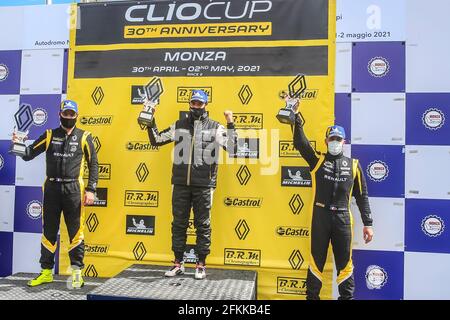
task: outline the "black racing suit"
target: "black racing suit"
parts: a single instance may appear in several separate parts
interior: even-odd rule
[[[336,156],[329,154],[317,154],[311,146],[303,131],[301,119],[297,114],[294,130],[294,145],[300,152],[309,165],[311,173],[314,198],[313,203],[313,212],[311,230],[311,251],[310,264],[307,277],[307,299],[319,299],[319,295],[322,285],[322,274],[325,263],[330,240],[332,245],[337,271],[337,277],[340,299],[353,299],[354,284],[351,243],[352,245],[353,218],[350,209],[351,196],[355,196],[364,226],[372,226],[372,221],[365,178],[358,160],[346,157],[342,153]]]
[[[186,245],[187,236],[186,232],[188,227],[191,206],[194,213],[194,224],[197,236],[196,252],[200,261],[205,262],[206,257],[210,252],[211,236],[210,213],[213,195],[216,184],[219,152],[221,147],[229,152],[236,150],[237,136],[233,123],[227,124],[227,129],[214,120],[209,119],[205,112],[199,120],[195,120],[191,115],[184,119],[179,120],[163,131],[159,132],[154,120],[152,126],[148,128],[149,139],[152,146],[161,146],[175,141],[174,158],[172,173],[172,211],[173,215],[172,230],[172,248],[176,260],[182,261]]]
[[[46,152],[46,178],[43,189],[43,232],[41,244],[41,253],[40,264],[43,269],[52,269],[54,265],[54,257],[57,246],[56,242],[62,210],[70,239],[69,254],[71,265],[83,268],[84,248],[84,212],[83,197],[85,189],[95,193],[98,176],[98,164],[97,157],[91,134],[75,127],[69,136],[63,128],[59,127],[45,132],[26,149],[26,155],[21,158],[26,161],[32,160],[42,152]],[[83,179],[85,161],[89,169],[89,179],[86,188]]]

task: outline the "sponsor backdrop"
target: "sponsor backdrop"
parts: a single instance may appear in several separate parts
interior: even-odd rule
[[[355,223],[354,258],[357,299],[449,299],[450,290],[441,284],[450,281],[447,270],[450,266],[448,231],[450,201],[449,134],[450,66],[440,62],[448,59],[450,47],[435,30],[450,27],[446,14],[450,8],[446,0],[433,0],[431,5],[418,0],[379,0],[365,1],[336,0],[336,66],[334,107],[326,74],[332,75],[333,55],[321,46],[331,47],[323,30],[324,23],[334,27],[325,17],[314,19],[286,19],[293,9],[274,0],[268,14],[268,1],[241,1],[209,7],[205,17],[204,1],[190,1],[199,5],[158,7],[149,15],[151,2],[127,12],[123,4],[111,4],[100,10],[97,5],[82,6],[78,33],[71,36],[76,55],[71,55],[69,95],[82,103],[81,126],[94,134],[100,162],[100,183],[95,206],[86,209],[86,276],[111,276],[132,263],[168,263],[172,258],[170,254],[170,171],[172,147],[150,148],[146,134],[135,121],[141,108],[138,91],[154,74],[161,77],[165,87],[157,115],[160,130],[185,114],[191,88],[203,88],[211,94],[210,115],[223,123],[222,110],[233,109],[241,141],[235,156],[221,155],[225,165],[220,166],[212,213],[212,253],[208,263],[213,267],[257,269],[259,274],[258,298],[304,299],[304,284],[309,255],[310,186],[306,165],[293,148],[289,127],[278,123],[274,116],[283,103],[276,97],[298,71],[307,73],[308,90],[303,97],[302,110],[307,132],[317,150],[324,151],[323,134],[325,126],[334,122],[344,125],[349,136],[346,152],[360,159],[367,179],[375,226],[375,238],[371,244],[363,245],[358,209],[354,207]],[[69,7],[64,5],[2,8],[0,24],[12,32],[0,40],[0,98],[3,116],[0,121],[0,276],[26,271],[38,272],[41,216],[41,185],[45,175],[43,156],[27,164],[7,154],[14,115],[21,103],[32,104],[34,124],[30,131],[30,139],[35,139],[44,128],[57,126],[57,104],[66,94],[69,39]],[[195,262],[195,231],[191,220],[185,261]],[[324,298],[337,297],[336,288],[331,289],[332,260],[328,262]],[[67,234],[62,231],[60,272],[66,274],[68,265],[66,256]],[[302,12],[309,1],[295,1],[296,10]],[[102,18],[119,23],[95,28]],[[426,270],[427,276],[417,278],[417,270]],[[206,17],[217,17],[212,23]]]
[[[138,125],[137,118],[143,106],[139,91],[154,76],[161,77],[164,89],[156,115],[158,127],[162,130],[187,113],[191,89],[202,88],[209,92],[211,100],[208,106],[209,116],[225,124],[223,110],[233,109],[239,136],[237,151],[231,155],[221,151],[218,184],[214,194],[212,214],[212,251],[206,263],[211,267],[258,270],[258,297],[268,299],[281,298],[304,299],[304,284],[309,258],[309,227],[311,216],[311,177],[305,167],[306,162],[293,152],[291,126],[279,124],[275,116],[284,103],[279,97],[279,92],[286,89],[297,73],[306,73],[308,88],[302,108],[308,132],[313,140],[322,140],[323,133],[334,116],[335,2],[326,0],[216,1],[193,0],[184,2],[150,1],[139,4],[132,2],[74,6],[74,28],[71,34],[68,79],[68,95],[82,106],[80,114],[82,126],[94,134],[101,166],[101,178],[97,204],[87,209],[87,224],[86,241],[89,247],[86,263],[101,276],[112,276],[133,263],[169,263],[174,258],[171,249],[171,174],[173,145],[156,148],[150,146],[147,131]],[[191,222],[185,259],[195,264],[195,232]],[[69,262],[65,254],[66,234],[63,230],[61,237],[60,272],[66,272]],[[323,294],[324,298],[331,298],[332,264],[330,259],[326,271],[328,278]],[[301,14],[294,17],[288,14],[293,10]],[[323,141],[316,145],[323,150]]]

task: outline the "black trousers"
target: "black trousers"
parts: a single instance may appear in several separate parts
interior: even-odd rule
[[[172,226],[172,249],[175,255],[176,259],[181,260],[186,247],[188,225],[191,208],[193,209],[194,217],[194,225],[196,229],[196,252],[201,260],[205,258],[210,253],[211,237],[211,229],[210,216],[213,192],[214,189],[207,187],[202,187],[179,185],[173,185],[172,202],[173,219]]]
[[[326,261],[328,248],[331,241],[337,272],[337,279],[340,299],[353,299],[354,289],[354,282],[351,247],[352,239],[352,219],[350,211],[335,211],[315,206],[313,213],[311,231],[311,257],[310,264],[307,276],[307,299],[312,300],[320,299],[319,296],[322,285],[322,273]]]
[[[83,258],[84,260],[84,208],[82,205],[82,191],[78,182],[63,183],[47,181],[44,186],[43,215],[43,232],[41,244],[41,253],[40,264],[43,269],[52,269],[54,266],[54,259],[57,246],[57,236],[60,224],[61,212],[63,213],[70,240],[69,251],[69,255],[72,266],[76,266],[80,268],[84,267]]]

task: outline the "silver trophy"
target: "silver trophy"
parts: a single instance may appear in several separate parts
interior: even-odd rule
[[[302,93],[306,90],[306,82],[304,74],[297,74],[295,78],[289,83],[288,88],[288,92],[282,90],[279,95],[281,99],[285,100],[286,104],[284,108],[281,108],[276,116],[278,120],[282,123],[287,124],[294,124],[295,120],[295,111],[298,106],[300,97]]]
[[[139,96],[143,99],[144,107],[140,113],[138,118],[138,122],[140,125],[150,127],[153,121],[154,114],[155,108],[159,101],[160,96],[162,95],[164,91],[161,79],[158,77],[153,77],[149,83],[143,87],[143,91],[138,89]]]
[[[29,129],[33,123],[33,117],[31,105],[23,103],[20,107],[18,111],[14,114],[15,122],[14,132],[13,134],[16,138],[12,144],[10,148],[9,152],[13,154],[21,157],[26,155],[26,146],[24,142],[28,135]]]

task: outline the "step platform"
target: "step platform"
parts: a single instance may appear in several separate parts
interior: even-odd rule
[[[84,277],[85,285],[79,289],[68,288],[71,282],[71,277],[69,276],[54,275],[54,282],[34,287],[28,287],[27,282],[31,279],[35,278],[38,274],[28,273],[19,273],[0,279],[0,300],[87,300],[87,293],[102,285],[107,279],[105,278],[96,278]]]
[[[194,279],[195,268],[191,268],[187,267],[185,274],[174,277],[164,277],[164,273],[170,268],[166,266],[152,265],[140,265],[136,264],[126,269],[113,278],[109,279],[102,285],[96,288],[87,294],[87,300],[105,300],[116,299],[118,300],[129,299],[162,300],[256,300],[257,278],[257,273],[254,271],[207,268],[207,279],[199,280]]]

